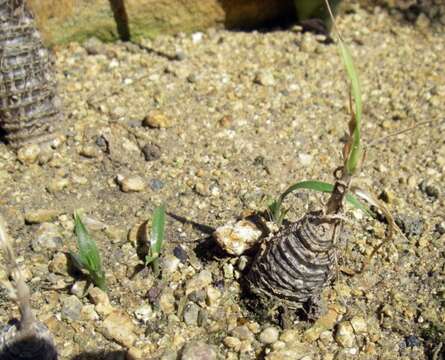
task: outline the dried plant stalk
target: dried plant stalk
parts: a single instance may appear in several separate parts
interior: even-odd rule
[[[55,138],[60,124],[61,117],[60,102],[56,94],[56,85],[50,55],[47,49],[43,46],[40,35],[35,26],[33,17],[25,5],[24,0],[0,0],[0,128],[4,133],[7,140],[12,146],[16,148],[29,143],[36,143],[49,142]]]
[[[30,303],[30,291],[17,264],[12,242],[6,231],[6,226],[4,221],[0,215],[0,248],[3,252],[4,264],[12,283],[4,284],[10,292],[11,298],[15,300],[19,307],[21,317],[19,322],[9,324],[0,329],[0,359],[5,360],[57,360],[57,354],[51,334],[45,325],[37,320],[32,310]]]

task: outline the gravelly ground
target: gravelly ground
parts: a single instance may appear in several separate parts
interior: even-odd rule
[[[211,30],[202,34],[161,37],[140,47],[122,44],[104,45],[90,40],[85,47],[75,44],[56,50],[57,71],[68,130],[67,142],[51,154],[18,157],[4,145],[0,145],[0,203],[33,291],[32,302],[39,318],[47,324],[55,337],[62,359],[121,358],[120,350],[127,347],[135,358],[200,359],[196,345],[211,359],[214,353],[225,359],[349,359],[416,359],[439,358],[440,344],[445,342],[444,182],[445,158],[444,118],[445,108],[445,37],[421,21],[415,26],[398,21],[379,9],[372,14],[358,8],[339,18],[339,26],[355,58],[362,82],[364,98],[363,138],[369,145],[365,164],[357,181],[384,197],[407,234],[382,248],[364,273],[352,276],[340,271],[336,282],[323,293],[327,312],[316,325],[302,321],[286,331],[252,313],[244,305],[238,282],[242,260],[223,255],[209,237],[210,232],[248,210],[263,210],[268,200],[297,180],[313,178],[332,182],[332,171],[340,162],[340,152],[348,118],[347,87],[335,44],[323,44],[323,38],[293,30],[248,33]],[[65,252],[75,249],[72,214],[75,209],[81,209],[102,253],[112,308],[98,295],[83,296],[84,279],[67,274]],[[169,212],[163,280],[158,282],[147,268],[137,273],[136,231],[160,202],[165,202]],[[384,237],[385,225],[348,212],[350,219],[340,251],[342,268],[359,269],[365,258]],[[321,204],[320,196],[303,192],[289,199],[291,221]],[[18,312],[1,292],[1,322],[5,322]],[[141,187],[135,192],[121,191],[126,181]],[[390,137],[385,136],[423,123],[412,131]],[[161,129],[143,126],[150,122],[160,122]],[[37,224],[25,224],[33,215]],[[98,351],[107,351],[109,355],[92,355]],[[116,324],[124,335],[116,334]]]

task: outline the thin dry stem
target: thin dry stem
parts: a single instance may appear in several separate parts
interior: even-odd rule
[[[13,291],[13,298],[18,304],[21,316],[20,325],[20,332],[25,333],[31,331],[36,320],[30,305],[30,292],[29,288],[26,284],[22,273],[16,261],[16,257],[13,246],[13,242],[6,232],[6,224],[2,216],[0,214],[0,248],[3,252],[4,256],[4,263],[9,276],[12,279],[11,284]]]

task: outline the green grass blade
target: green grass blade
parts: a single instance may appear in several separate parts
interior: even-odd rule
[[[79,215],[76,212],[74,216],[75,220],[75,232],[78,246],[79,250],[79,257],[82,263],[88,270],[93,272],[101,270],[101,261],[98,249],[94,240],[90,236]]]
[[[340,54],[347,73],[349,79],[351,83],[351,90],[355,105],[355,113],[357,125],[358,130],[360,128],[362,112],[362,104],[361,89],[357,70],[356,69],[351,55],[349,50],[345,44],[339,38],[339,44]]]
[[[346,45],[342,41],[339,36],[339,47],[341,58],[345,67],[348,77],[351,83],[351,91],[355,107],[353,121],[355,122],[354,130],[352,136],[352,144],[350,153],[346,162],[346,169],[348,173],[352,175],[355,171],[361,158],[360,131],[362,112],[362,101],[360,84],[357,71],[354,65],[352,57]]]
[[[327,193],[331,193],[334,187],[332,184],[320,181],[314,180],[308,180],[296,183],[292,185],[282,193],[278,199],[274,203],[274,208],[275,214],[279,214],[282,203],[287,196],[291,193],[297,190],[302,189],[306,189],[321,192]],[[369,216],[373,216],[371,211],[364,205],[353,195],[348,193],[346,196],[346,201],[351,205],[356,208],[361,210]]]
[[[155,254],[160,254],[162,246],[164,240],[165,224],[165,205],[163,204],[156,208],[153,214],[152,225],[152,229],[150,241],[151,256],[155,256]]]

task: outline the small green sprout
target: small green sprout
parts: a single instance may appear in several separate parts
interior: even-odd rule
[[[166,205],[162,204],[155,209],[153,215],[152,222],[151,235],[149,234],[147,228],[147,237],[150,241],[149,252],[145,259],[145,264],[148,265],[150,264],[156,277],[159,276],[160,272],[159,265],[159,258],[164,240],[165,226],[165,206]]]
[[[302,189],[307,189],[327,193],[331,193],[334,188],[332,184],[320,181],[314,180],[308,180],[295,183],[288,188],[275,200],[269,205],[267,210],[270,216],[271,220],[275,222],[280,227],[289,209],[285,209],[282,205],[286,197],[291,193],[297,190]],[[352,194],[348,193],[346,196],[346,201],[351,205],[356,208],[361,210],[369,216],[373,216],[372,212],[364,205]]]
[[[86,270],[93,284],[105,291],[107,290],[104,271],[102,269],[100,253],[94,240],[90,236],[77,211],[74,214],[76,238],[79,252],[78,254],[70,253],[75,266],[80,270]]]

